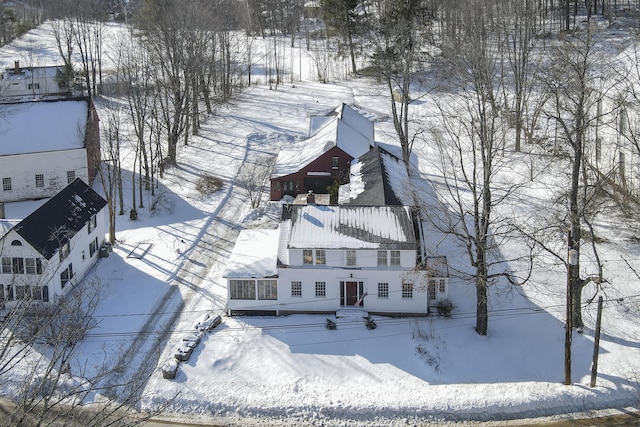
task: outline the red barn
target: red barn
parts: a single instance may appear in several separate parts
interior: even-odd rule
[[[351,161],[366,153],[375,145],[373,123],[350,106],[343,104],[325,116],[311,118],[311,137],[281,149],[271,176],[271,200],[279,200],[286,195],[294,196],[312,191],[318,194],[328,193],[328,187],[336,183],[345,185],[349,180],[349,170]]]

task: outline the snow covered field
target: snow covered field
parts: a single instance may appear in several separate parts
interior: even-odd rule
[[[640,402],[640,283],[621,256],[640,272],[640,251],[633,228],[615,218],[598,226],[610,230],[603,248],[608,285],[604,312],[597,388],[589,388],[595,308],[585,308],[585,333],[573,335],[573,386],[563,386],[565,272],[560,268],[537,268],[531,282],[519,288],[494,287],[490,297],[489,334],[485,338],[475,334],[475,291],[471,284],[452,278],[450,296],[455,305],[452,318],[399,319],[376,317],[377,330],[366,330],[363,319],[339,319],[337,331],[325,329],[325,315],[293,315],[285,317],[223,317],[223,323],[203,338],[188,362],[181,363],[175,380],[163,379],[160,370],[195,323],[206,313],[223,314],[226,300],[225,281],[220,277],[239,231],[244,227],[273,227],[277,218],[277,204],[250,211],[247,199],[234,181],[241,166],[264,151],[275,153],[281,144],[306,136],[309,115],[325,112],[343,102],[356,105],[376,120],[376,141],[394,147],[393,126],[387,115],[388,103],[384,90],[369,80],[353,80],[326,84],[303,81],[270,90],[263,86],[251,87],[207,119],[199,136],[179,150],[178,168],[170,170],[160,184],[168,199],[167,209],[151,215],[146,209],[138,209],[138,221],[130,221],[127,214],[118,218],[117,243],[111,256],[101,260],[93,273],[104,281],[108,293],[99,310],[99,325],[82,343],[82,359],[91,361],[133,346],[138,349],[131,361],[132,370],[141,364],[157,367],[144,390],[141,411],[167,406],[167,417],[204,423],[269,425],[409,425],[429,422],[508,419],[547,416],[570,419],[573,412],[585,412],[608,408],[637,408]],[[453,266],[464,269],[465,254],[442,235],[432,232],[430,240],[438,243],[437,254],[446,255]],[[225,180],[222,191],[205,197],[194,190],[197,178],[207,172]],[[526,190],[525,210],[543,204],[547,195],[535,181]],[[416,163],[424,175],[438,179],[425,157],[429,142],[416,148]],[[147,323],[159,306],[169,317],[152,329]],[[0,51],[0,63],[12,63],[15,50]],[[418,107],[426,115],[433,114],[427,101]],[[504,253],[518,248],[505,246]],[[521,160],[514,153],[514,165]]]

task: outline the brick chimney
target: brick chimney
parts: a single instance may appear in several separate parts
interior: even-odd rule
[[[18,60],[14,61],[14,74],[17,75],[21,73],[19,62],[20,61],[16,61]]]
[[[308,205],[315,204],[315,195],[313,192],[313,190],[309,190],[307,196],[306,200]]]

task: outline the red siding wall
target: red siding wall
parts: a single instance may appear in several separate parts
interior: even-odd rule
[[[349,176],[350,164],[353,158],[338,147],[334,147],[302,169],[295,173],[282,177],[271,179],[271,186],[270,197],[272,201],[280,200],[285,195],[290,195],[295,196],[299,194],[306,194],[308,190],[305,186],[305,178],[323,178],[322,176],[314,175],[313,172],[320,172],[329,173],[323,177],[332,183],[338,181],[342,184],[349,182]],[[333,169],[333,158],[338,157],[338,169]],[[329,191],[322,191],[323,194]]]

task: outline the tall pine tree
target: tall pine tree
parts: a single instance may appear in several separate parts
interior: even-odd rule
[[[364,28],[366,21],[366,15],[361,6],[360,0],[322,0],[321,4],[323,19],[327,28],[339,36],[340,42],[339,46],[341,51],[347,50],[351,61],[352,73],[357,73],[356,56],[356,45],[358,37],[365,32]]]

